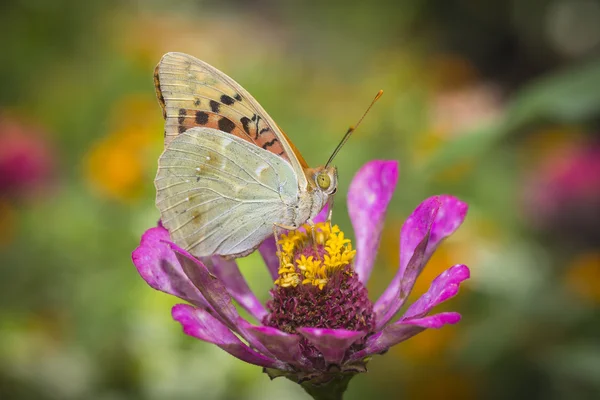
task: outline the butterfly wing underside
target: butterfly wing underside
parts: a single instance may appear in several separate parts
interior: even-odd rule
[[[212,255],[243,256],[254,250],[272,232],[273,224],[288,220],[294,211],[298,196],[298,187],[296,174],[288,162],[273,153],[265,151],[246,141],[222,131],[208,128],[193,128],[174,137],[159,159],[159,167],[155,183],[157,191],[156,199],[163,225],[169,230],[172,240],[197,257]]]
[[[165,148],[178,135],[193,127],[204,127],[217,129],[230,134],[273,153],[289,162],[298,175],[298,182],[302,187],[306,187],[307,181],[304,174],[299,173],[309,167],[299,152],[259,103],[240,85],[227,75],[199,59],[183,53],[166,53],[155,69],[155,85],[158,97],[165,119]]]

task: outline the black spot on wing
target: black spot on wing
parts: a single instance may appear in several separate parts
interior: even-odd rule
[[[208,121],[209,117],[208,114],[202,111],[197,111],[195,117],[196,124],[197,123],[201,125],[205,125]]]
[[[227,105],[231,105],[236,101],[231,97],[225,94],[221,96],[220,100],[223,104]]]
[[[218,125],[219,129],[225,132],[229,133],[235,128],[235,124],[232,121],[225,117],[223,117],[218,121]]]
[[[259,126],[261,122],[261,116],[260,116],[256,114],[253,116],[257,118],[254,119],[253,117],[253,121],[255,121],[255,128],[257,133],[256,136],[258,139],[259,127]]]
[[[249,118],[245,117],[242,117],[240,120],[241,124],[242,123],[244,131],[249,135],[250,135],[250,130],[249,126],[250,122],[251,122]]]
[[[194,102],[194,103],[195,106],[199,106],[201,104],[201,100],[198,98],[196,98]]]
[[[270,129],[269,127],[264,127],[266,128],[261,129],[259,133],[260,134],[262,134],[271,130]]]
[[[219,113],[220,108],[220,104],[217,102],[213,100],[212,99],[209,103],[210,108],[213,113]]]
[[[262,148],[266,150],[267,148],[271,146],[276,142],[279,140],[276,138],[274,138],[274,139],[268,142],[265,142],[262,146]]]
[[[242,101],[242,98],[240,94],[238,93],[236,93],[234,97],[237,101]]]
[[[185,109],[181,108],[178,113],[178,122],[180,125],[184,123],[187,112]]]

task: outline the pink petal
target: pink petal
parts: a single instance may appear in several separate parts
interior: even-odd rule
[[[299,328],[298,332],[302,335],[322,353],[326,362],[329,364],[340,365],[344,359],[346,352],[352,344],[366,336],[366,332],[337,329],[305,328]]]
[[[172,312],[173,319],[177,321],[182,325],[184,333],[204,341],[215,344],[227,352],[240,359],[246,362],[268,368],[289,369],[285,364],[256,352],[241,341],[224,325],[206,311],[183,304],[178,304],[173,307]]]
[[[208,303],[199,291],[189,280],[183,271],[179,262],[174,253],[165,241],[170,240],[169,235],[167,230],[159,226],[147,230],[142,236],[140,245],[133,251],[132,256],[133,262],[142,278],[154,289],[176,296],[193,304],[199,307],[209,307]]]
[[[455,197],[448,195],[439,195],[438,198],[441,203],[441,206],[437,214],[436,219],[433,225],[426,254],[427,262],[442,240],[453,234],[462,224],[466,216],[468,209],[468,205]]]
[[[273,356],[282,361],[300,368],[306,368],[312,365],[302,354],[299,345],[300,338],[299,335],[289,334],[272,327],[262,326],[253,326],[244,321],[240,321],[248,332],[268,350]]]
[[[370,337],[369,338],[364,349],[351,355],[350,361],[357,361],[374,354],[380,354],[386,351],[391,347],[408,339],[423,331],[427,328],[440,328],[447,324],[456,324],[460,319],[460,314],[453,312],[446,312],[408,321],[401,321],[388,325],[380,332]]]
[[[233,331],[238,333],[254,347],[264,354],[270,356],[269,352],[247,332],[242,326],[238,325],[238,320],[241,318],[231,300],[229,293],[221,281],[214,275],[209,272],[206,266],[190,254],[173,243],[169,243],[189,280],[197,287],[216,314],[227,327]]]
[[[259,247],[259,251],[272,277],[273,281],[278,278],[279,263],[279,259],[277,255],[277,249],[275,240],[273,236],[268,236]]]
[[[451,196],[443,195],[432,197],[422,202],[406,221],[402,228],[400,250],[400,264],[398,272],[386,290],[376,303],[374,307],[377,317],[377,328],[381,329],[399,310],[410,293],[416,280],[429,259],[441,241],[450,235],[458,228],[465,218],[468,205]]]
[[[403,304],[420,272],[425,264],[425,255],[429,240],[431,230],[441,203],[434,197],[422,202],[406,221],[403,226],[401,234],[401,245],[400,268],[385,291],[374,305],[374,311],[376,315],[376,330],[382,329]],[[406,264],[402,262],[408,260]]]
[[[470,272],[467,266],[459,264],[452,267],[440,274],[432,283],[428,291],[424,294],[414,303],[409,307],[401,319],[406,323],[406,320],[419,318],[427,314],[437,305],[455,296],[458,292],[461,281],[462,282],[470,277]]]
[[[374,264],[387,208],[397,183],[399,167],[397,161],[382,161],[376,160],[365,164],[357,173],[353,179],[349,189],[347,202],[349,213],[355,234],[357,251],[354,263],[354,268],[363,284],[368,280]]]
[[[400,323],[403,325],[411,325],[420,327],[425,328],[431,328],[438,329],[448,324],[454,324],[458,323],[461,319],[461,315],[456,312],[445,312],[436,314],[429,316],[418,318],[403,320]]]
[[[326,221],[329,213],[329,208],[327,204],[325,204],[325,205],[322,209],[313,220],[313,221],[316,225],[318,223],[325,222]]]
[[[205,257],[204,263],[214,275],[218,277],[227,289],[232,298],[235,300],[260,322],[267,312],[262,304],[250,289],[245,279],[241,273],[235,260],[227,260],[219,256],[212,257]]]

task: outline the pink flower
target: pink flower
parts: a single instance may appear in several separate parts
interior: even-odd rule
[[[48,183],[54,169],[54,162],[52,153],[47,142],[40,133],[39,129],[20,124],[19,122],[0,118],[0,196],[11,197],[26,197],[31,195]]]
[[[313,396],[320,396],[324,390],[343,392],[352,375],[364,371],[370,356],[384,353],[391,347],[427,329],[457,323],[461,317],[456,311],[430,314],[434,307],[457,294],[460,283],[469,277],[469,268],[460,264],[452,266],[433,281],[428,291],[409,307],[398,320],[392,320],[408,298],[417,278],[442,240],[452,234],[463,223],[468,206],[454,197],[445,195],[431,197],[419,205],[404,223],[401,233],[400,267],[386,290],[374,304],[369,300],[365,286],[374,265],[386,211],[398,178],[398,164],[392,161],[372,161],[364,166],[353,179],[348,195],[348,207],[356,238],[356,252],[336,227],[327,226],[316,233],[325,237],[315,244],[307,233],[292,233],[281,240],[283,248],[278,255],[273,237],[266,240],[259,249],[277,286],[271,291],[272,299],[265,307],[248,287],[235,262],[216,257],[199,260],[171,242],[167,231],[161,226],[149,229],[142,237],[140,246],[133,252],[133,261],[142,277],[153,288],[179,297],[188,303],[174,306],[172,313],[174,319],[181,323],[186,334],[214,344],[242,360],[263,367],[270,377],[283,376],[301,384]],[[254,325],[241,317],[233,304],[232,298],[256,319]],[[327,213],[325,209],[316,219],[322,221]]]
[[[579,144],[564,148],[561,152],[547,158],[531,176],[524,190],[525,200],[525,215],[532,220],[539,227],[551,230],[560,236],[572,242],[583,244],[598,245],[598,235],[597,225],[600,220],[600,143],[588,143],[583,145]]]

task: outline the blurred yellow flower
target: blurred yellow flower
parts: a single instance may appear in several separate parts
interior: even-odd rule
[[[85,173],[88,181],[104,195],[111,198],[123,201],[129,201],[137,199],[142,193],[144,188],[152,183],[151,175],[154,171],[155,159],[152,155],[159,153],[162,140],[162,121],[160,109],[153,98],[132,96],[116,104],[113,118],[115,129],[95,144],[88,153],[85,162]]]
[[[596,252],[580,254],[568,267],[566,271],[565,282],[568,289],[576,296],[582,300],[587,301],[593,304],[600,304],[600,253]]]

